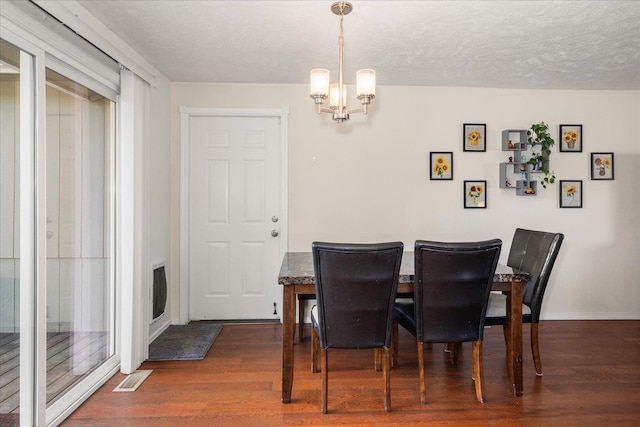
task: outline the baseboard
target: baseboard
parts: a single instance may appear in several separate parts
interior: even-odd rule
[[[560,315],[552,315],[541,317],[540,321],[549,320],[640,320],[640,313],[620,313],[616,312],[614,313],[588,313],[582,314]]]
[[[66,322],[47,322],[47,332],[60,333],[69,333],[73,332],[72,327],[72,322],[68,322],[64,321]]]
[[[148,344],[150,344],[163,332],[171,325],[170,319],[168,319],[168,316],[165,316],[164,322],[161,325],[153,334],[149,336],[149,340]]]
[[[278,319],[232,319],[210,320],[208,319],[200,322],[220,323],[229,324],[256,324],[277,323],[281,323],[281,321],[278,317]]]

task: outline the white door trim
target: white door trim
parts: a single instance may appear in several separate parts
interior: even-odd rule
[[[287,250],[288,242],[288,119],[289,110],[287,106],[280,109],[230,109],[208,108],[191,108],[184,106],[180,106],[181,121],[180,142],[181,146],[180,199],[180,295],[180,307],[179,324],[186,324],[189,320],[189,234],[189,163],[190,156],[189,127],[190,118],[198,116],[223,117],[280,117],[280,174],[279,181],[281,189],[280,212],[280,259]],[[282,311],[282,306],[277,308]]]

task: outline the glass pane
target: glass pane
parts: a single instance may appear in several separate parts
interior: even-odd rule
[[[114,107],[112,102],[89,89],[51,70],[46,71],[46,106],[47,224],[47,403],[51,402],[92,371],[113,354],[113,327],[112,298],[113,294],[111,196],[112,191],[111,158],[114,121]]]
[[[20,49],[0,39],[0,425],[18,425],[20,352],[19,343],[19,272],[20,264],[19,229],[20,225],[19,202],[19,142],[20,78],[19,69]]]

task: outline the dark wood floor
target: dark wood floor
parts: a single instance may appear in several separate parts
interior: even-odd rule
[[[541,347],[544,377],[536,377],[528,345],[529,325],[525,326],[524,397],[513,397],[510,392],[506,372],[505,349],[501,329],[488,327],[485,333],[484,356],[485,404],[480,404],[475,397],[471,376],[470,345],[464,344],[458,367],[448,364],[441,345],[425,346],[428,404],[421,407],[419,400],[415,341],[401,328],[399,366],[391,372],[392,413],[383,412],[381,373],[373,371],[373,351],[330,351],[329,414],[320,414],[320,375],[310,373],[310,342],[308,338],[295,347],[295,369],[292,403],[281,404],[281,325],[226,324],[204,361],[160,362],[145,362],[140,369],[153,369],[152,373],[135,393],[112,393],[125,376],[118,373],[63,423],[63,427],[84,426],[226,426],[359,425],[437,425],[616,426],[640,426],[640,321],[543,321],[541,325]]]

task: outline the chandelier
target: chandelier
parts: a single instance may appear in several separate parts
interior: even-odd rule
[[[330,85],[330,72],[326,69],[313,69],[310,73],[310,96],[318,107],[318,113],[331,113],[334,121],[340,123],[350,119],[350,114],[359,113],[367,114],[368,106],[375,95],[375,71],[371,69],[362,69],[357,71],[356,95],[363,108],[348,110],[347,105],[347,87],[343,79],[343,52],[344,48],[343,17],[352,11],[353,7],[349,2],[336,2],[331,5],[331,11],[340,17],[339,48],[339,67],[338,82]],[[329,108],[323,107],[323,103],[329,98]]]

